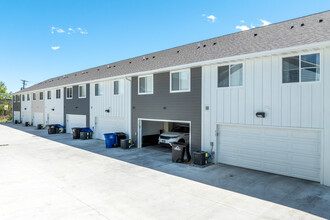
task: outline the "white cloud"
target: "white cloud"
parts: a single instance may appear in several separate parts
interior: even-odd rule
[[[271,24],[271,22],[261,19],[260,20],[263,24],[260,26],[265,26]]]
[[[240,25],[242,26],[236,26],[236,29],[238,29],[242,31],[245,31],[251,29],[245,25]]]
[[[240,23],[245,23],[245,20],[240,20]]]
[[[52,50],[56,50],[60,49],[60,46],[55,46],[51,47]]]
[[[78,32],[81,34],[88,34],[87,30],[82,30],[82,28],[77,28]]]
[[[63,29],[59,28],[53,26],[52,28],[51,26],[51,33],[54,34],[55,32],[60,33],[65,33],[65,31]]]
[[[216,19],[217,18],[213,15],[211,15],[207,16],[206,14],[202,14],[202,16],[206,17],[209,22],[214,23]]]

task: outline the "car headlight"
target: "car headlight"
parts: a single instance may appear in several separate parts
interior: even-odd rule
[[[180,137],[178,136],[175,136],[171,137],[171,139]]]

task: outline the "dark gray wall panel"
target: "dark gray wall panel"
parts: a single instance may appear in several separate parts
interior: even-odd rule
[[[12,117],[13,123],[15,119],[14,118],[14,111],[20,111],[20,119],[21,117],[21,101],[19,102],[16,101],[15,103],[14,100],[12,100],[13,104],[13,111],[12,109],[13,113]],[[17,95],[20,96],[20,101],[21,99],[21,95]]]
[[[191,121],[191,147],[192,151],[199,150],[201,149],[201,67],[191,69],[191,92],[175,93],[170,93],[170,72],[154,74],[154,93],[150,95],[138,95],[138,77],[132,77],[132,137],[134,140],[138,140],[137,129],[138,118],[173,120]]]
[[[71,99],[67,99],[66,96],[66,86],[64,89],[64,115],[64,122],[66,126],[66,114],[86,115],[86,123],[87,127],[89,127],[90,121],[90,84],[86,84],[86,98],[79,98],[78,95],[78,86],[73,86],[73,98]]]

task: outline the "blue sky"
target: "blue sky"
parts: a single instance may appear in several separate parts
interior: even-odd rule
[[[21,88],[21,78],[30,81],[29,86],[49,78],[120,60],[193,42],[240,31],[245,28],[256,27],[268,22],[273,23],[324,11],[330,10],[330,0],[324,0],[280,0],[272,1],[246,0],[242,1],[204,0],[165,0],[159,1],[155,0],[133,1],[122,0],[118,1],[92,0],[29,0],[0,0],[0,80],[5,82],[9,90],[15,92]]]

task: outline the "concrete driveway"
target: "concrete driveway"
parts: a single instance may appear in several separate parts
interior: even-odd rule
[[[167,148],[154,147],[127,150],[117,149],[106,149],[103,141],[95,140],[72,140],[69,134],[48,135],[46,130],[36,130],[30,127],[26,128],[21,125],[1,124],[0,132],[0,219],[324,219],[330,219],[330,188],[313,182],[223,165],[215,165],[204,168],[195,167],[184,164],[176,164],[171,162],[170,152]]]

